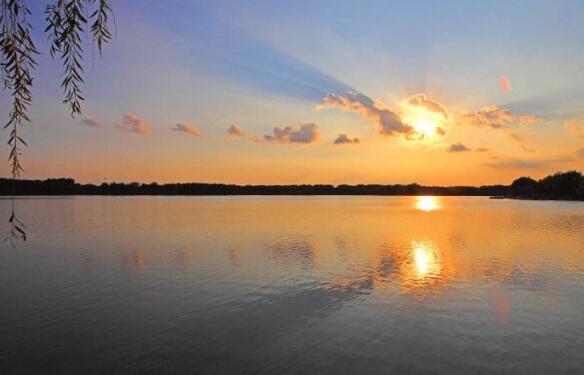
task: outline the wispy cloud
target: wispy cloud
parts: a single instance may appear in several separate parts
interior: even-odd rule
[[[458,122],[467,125],[479,127],[488,127],[498,129],[508,128],[514,126],[520,126],[522,127],[534,124],[542,120],[534,115],[519,115],[512,112],[511,110],[495,106],[487,106],[475,111],[468,111],[460,113],[457,117]]]
[[[491,168],[498,169],[515,169],[519,170],[526,169],[539,169],[555,164],[565,162],[574,161],[573,157],[560,157],[562,158],[546,159],[533,159],[529,160],[519,159],[508,159],[485,164]]]
[[[231,136],[236,137],[243,137],[246,135],[244,131],[237,125],[232,125],[227,129],[227,133]]]
[[[195,137],[201,137],[202,135],[200,131],[198,129],[187,123],[177,123],[174,127],[170,128],[171,131],[180,132],[182,132]]]
[[[576,136],[584,138],[584,122],[573,119],[569,119],[571,120],[566,120],[563,125],[565,129]]]
[[[489,150],[488,148],[480,147],[482,148],[477,148],[476,151],[479,152],[488,152]]]
[[[503,92],[508,93],[512,91],[512,87],[506,75],[501,75],[498,80],[499,84],[500,87]]]
[[[331,76],[312,65],[293,56],[255,36],[229,23],[225,23],[215,20],[214,26],[205,28],[206,35],[213,36],[220,35],[221,44],[206,43],[204,49],[213,60],[214,64],[227,77],[255,89],[274,94],[287,96],[316,102],[329,92],[344,92],[353,90],[349,85]]]
[[[379,127],[379,132],[384,135],[389,136],[403,135],[407,137],[414,133],[413,127],[404,123],[398,113],[383,107],[381,103],[377,103],[367,96],[360,93],[350,92],[344,95],[332,94],[328,94],[323,98],[322,102],[316,109],[329,108],[338,108],[345,111],[354,111]]]
[[[276,126],[273,127],[273,134],[269,135],[265,135],[261,138],[257,139],[259,141],[263,141],[285,143],[294,143],[307,144],[312,143],[318,139],[320,131],[318,125],[314,123],[303,123],[292,126],[288,126],[284,127]]]
[[[95,117],[92,117],[88,118],[84,118],[79,121],[79,124],[91,127],[99,127],[103,124],[101,120],[99,118]]]
[[[424,94],[416,94],[408,99],[408,104],[412,106],[418,107],[422,107],[428,111],[440,114],[446,119],[448,119],[448,112],[445,106],[437,101],[430,99]]]
[[[577,156],[580,158],[584,159],[584,148],[581,148],[581,149],[577,151]]]
[[[451,144],[449,148],[448,147],[448,152],[461,152],[470,151],[472,150],[465,145],[461,143],[454,143],[456,144]]]
[[[118,124],[116,127],[120,129],[135,133],[144,135],[149,132],[149,128],[146,121],[144,119],[133,113],[125,113],[122,120],[122,124]]]
[[[351,138],[349,137],[345,134],[339,134],[333,143],[334,145],[351,144],[356,144],[360,143],[359,137],[358,139],[357,137]]]
[[[492,168],[497,169],[537,169],[542,167],[546,164],[539,161],[529,160],[524,160],[515,159],[511,160],[507,160],[488,163],[486,165]]]

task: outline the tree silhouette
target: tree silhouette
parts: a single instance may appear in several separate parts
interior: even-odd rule
[[[579,172],[573,170],[568,172],[559,172],[548,176],[538,181],[528,177],[522,177],[515,180],[510,187],[510,193],[512,197],[532,199],[570,200],[584,200],[584,176]]]
[[[526,196],[531,195],[536,191],[537,181],[529,177],[521,177],[515,180],[514,180],[510,187],[510,191],[512,196]]]

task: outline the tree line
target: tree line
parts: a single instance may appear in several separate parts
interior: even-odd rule
[[[559,172],[539,180],[536,180],[529,177],[521,177],[515,180],[510,187],[509,196],[516,198],[550,200],[584,200],[584,177],[580,172],[574,171],[560,173]]]
[[[64,178],[40,180],[22,180],[0,179],[0,195],[428,195],[451,196],[493,196],[530,199],[547,199],[584,200],[584,177],[578,171],[553,174],[538,181],[528,177],[520,177],[510,185],[458,186],[425,186],[417,184],[394,184],[390,185],[374,184],[342,185],[320,184],[282,185],[243,185],[212,183],[173,183],[169,184],[147,183],[103,183],[99,185],[77,183],[73,178]]]

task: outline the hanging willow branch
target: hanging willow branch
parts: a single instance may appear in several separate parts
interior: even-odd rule
[[[8,144],[11,148],[8,159],[11,163],[11,173],[14,178],[18,177],[23,169],[19,159],[22,147],[27,145],[18,134],[18,129],[23,121],[30,121],[27,112],[32,100],[31,89],[33,81],[32,72],[36,64],[34,57],[38,52],[30,36],[32,27],[28,20],[30,12],[24,1],[8,0],[2,0],[2,6],[0,18],[0,46],[2,55],[1,60],[3,80],[3,88],[11,94],[12,104],[8,121],[3,127],[10,129]]]
[[[81,113],[83,74],[83,39],[87,25],[89,25],[93,42],[101,55],[103,45],[111,40],[112,35],[109,29],[109,21],[112,11],[110,0],[54,0],[45,7],[45,18],[47,25],[45,29],[50,41],[49,51],[52,57],[60,59],[64,67],[64,76],[61,86],[64,92],[63,102],[69,107],[72,117]],[[8,91],[12,99],[12,103],[8,121],[3,127],[10,129],[8,144],[11,148],[9,156],[12,178],[18,178],[23,170],[19,157],[26,142],[18,135],[18,130],[24,121],[29,122],[28,112],[32,101],[31,89],[33,82],[33,71],[36,65],[34,58],[38,51],[31,37],[32,27],[29,21],[31,13],[24,0],[0,0],[0,60],[4,90]]]

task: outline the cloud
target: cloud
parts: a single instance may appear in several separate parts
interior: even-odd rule
[[[519,160],[513,159],[515,160],[508,160],[490,163],[487,163],[487,167],[488,166],[495,169],[537,169],[543,167],[545,163],[539,161],[527,160]]]
[[[132,113],[124,113],[121,126],[119,123],[116,127],[130,132],[141,134],[145,134],[149,132],[149,128],[146,121],[142,118]]]
[[[345,111],[354,111],[371,122],[379,126],[380,133],[387,136],[404,135],[408,138],[414,133],[414,129],[409,125],[405,124],[397,113],[383,107],[380,103],[376,103],[370,98],[360,93],[350,92],[344,95],[340,95],[329,93],[323,99],[321,104],[317,106],[317,109],[328,108],[338,108]]]
[[[417,107],[421,107],[427,110],[427,111],[441,114],[445,119],[448,119],[448,112],[445,106],[436,101],[430,99],[424,94],[416,94],[408,99],[408,104]]]
[[[472,150],[465,145],[461,143],[454,143],[456,144],[451,144],[449,148],[448,147],[448,152],[461,152],[470,151]]]
[[[488,148],[484,148],[482,147],[475,150],[478,152],[486,152],[490,150]]]
[[[91,117],[93,118],[84,118],[78,122],[80,123],[78,124],[92,127],[98,127],[102,125],[102,121],[100,119],[96,117]]]
[[[245,136],[245,134],[241,128],[237,125],[232,125],[227,129],[227,133],[231,136],[236,137],[241,137]]]
[[[562,158],[533,160],[513,159],[504,160],[485,164],[488,166],[495,169],[539,169],[547,166],[553,164],[574,161],[573,157],[560,157]]]
[[[505,75],[501,75],[498,80],[499,84],[500,87],[503,92],[508,93],[512,91],[512,87],[508,79]]]
[[[581,148],[581,149],[577,151],[577,156],[580,158],[584,159],[584,148]]]
[[[187,123],[178,123],[173,127],[169,129],[172,131],[179,132],[183,132],[195,137],[199,137],[202,135],[200,131],[198,129]]]
[[[334,145],[347,144],[357,144],[360,142],[359,138],[350,138],[345,134],[339,134],[337,138],[335,139],[333,143]]]
[[[532,125],[542,120],[534,115],[518,115],[507,109],[495,106],[488,106],[472,112],[463,112],[458,115],[458,121],[472,126],[481,127],[490,127],[496,129],[508,128],[517,125],[522,127]]]
[[[569,119],[571,120],[566,120],[563,125],[564,125],[564,128],[573,134],[578,136],[584,138],[584,122],[573,119]]]
[[[317,140],[319,136],[319,128],[317,124],[311,123],[305,123],[292,126],[283,127],[277,126],[273,126],[273,135],[266,135],[259,139],[259,141],[270,141],[282,143],[299,143],[306,144],[311,143]]]

